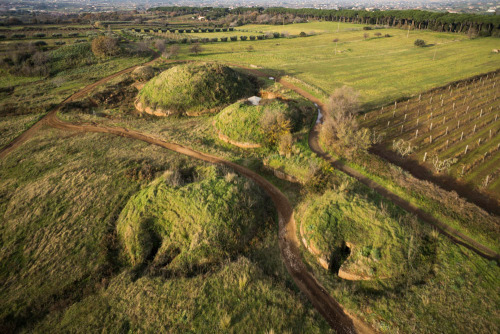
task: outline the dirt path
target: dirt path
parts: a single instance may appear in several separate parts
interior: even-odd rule
[[[64,104],[78,99],[84,96],[90,92],[97,87],[123,74],[129,73],[139,66],[144,66],[152,64],[158,60],[158,55],[152,60],[140,65],[136,65],[125,69],[108,76],[97,81],[83,88],[77,92],[73,94],[51,110],[35,124],[0,150],[0,159],[3,158],[23,143],[33,136],[33,134],[39,130],[47,120],[49,118],[56,114]]]
[[[288,271],[299,288],[309,299],[314,306],[337,333],[375,333],[372,329],[362,321],[353,316],[347,314],[339,303],[329,295],[325,289],[308,270],[302,260],[299,241],[297,237],[296,226],[293,216],[293,210],[290,203],[281,191],[257,173],[239,165],[208,154],[201,153],[180,145],[166,142],[139,132],[122,128],[101,126],[85,124],[74,124],[63,122],[57,118],[57,113],[64,104],[84,96],[97,86],[101,85],[118,76],[132,71],[138,66],[133,66],[102,79],[82,89],[65,100],[33,126],[18,137],[0,151],[0,158],[4,157],[33,136],[42,126],[47,125],[58,129],[81,132],[91,132],[112,134],[142,141],[168,149],[175,152],[208,162],[225,165],[233,169],[239,173],[253,180],[266,191],[273,201],[277,209],[279,217],[279,244],[282,257]],[[154,60],[145,64],[151,64]]]
[[[81,124],[65,123],[57,118],[57,112],[63,104],[84,96],[96,87],[103,84],[120,75],[134,70],[137,66],[133,66],[102,79],[84,88],[64,101],[33,126],[0,151],[0,158],[4,157],[13,150],[26,141],[39,129],[45,124],[63,130],[87,132],[107,133],[139,140],[168,149],[175,152],[208,162],[225,165],[253,180],[267,192],[276,206],[279,217],[279,244],[282,257],[286,267],[296,284],[337,333],[374,333],[373,329],[355,317],[348,315],[337,301],[331,297],[325,289],[307,269],[301,258],[300,243],[298,239],[291,204],[281,191],[260,175],[244,167],[211,155],[195,151],[181,145],[166,142],[139,132],[123,128]],[[309,143],[311,149],[338,169],[352,176],[403,208],[435,226],[454,241],[472,250],[485,258],[500,260],[500,256],[491,250],[448,226],[421,210],[339,161],[326,154],[318,144],[317,127],[310,132]],[[280,83],[286,87],[295,91],[323,109],[323,103],[307,92],[284,80],[278,79]],[[244,67],[236,64],[231,65],[242,67],[257,76],[268,77],[265,73],[258,70]],[[154,60],[145,64],[151,64]]]
[[[324,288],[307,269],[301,258],[300,245],[296,231],[296,226],[293,216],[293,210],[286,196],[277,188],[257,173],[239,165],[222,159],[215,156],[195,151],[181,145],[166,142],[139,132],[122,128],[91,125],[78,125],[64,122],[58,119],[56,114],[51,114],[46,120],[46,124],[58,129],[85,132],[107,133],[139,140],[168,149],[175,152],[208,162],[225,165],[233,169],[242,175],[251,179],[261,186],[272,199],[277,209],[279,217],[279,244],[283,260],[288,270],[298,287],[309,299],[315,307],[338,333],[374,333],[371,329],[361,321],[347,315],[340,304],[329,295]]]
[[[311,150],[334,167],[351,176],[402,208],[408,212],[415,214],[418,218],[429,223],[435,227],[454,242],[463,246],[473,251],[484,258],[491,260],[496,260],[500,265],[500,254],[485,246],[464,234],[437,219],[430,214],[412,204],[374,181],[329,155],[320,147],[318,138],[319,124],[316,124],[314,128],[310,131],[308,142]],[[282,79],[277,80],[284,86],[296,92],[312,102],[317,104],[320,109],[324,110],[324,104],[317,98],[300,88]],[[261,71],[248,69],[254,73],[265,76]]]

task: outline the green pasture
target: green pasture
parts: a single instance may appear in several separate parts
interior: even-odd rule
[[[481,38],[470,40],[464,35],[411,30],[407,38],[407,32],[399,29],[349,30],[342,24],[340,32],[336,31],[337,24],[333,22],[316,22],[318,23],[297,24],[277,27],[252,25],[238,28],[259,31],[273,27],[273,31],[286,30],[290,32],[298,30],[307,32],[321,27],[325,32],[313,36],[206,44],[201,55],[187,55],[189,59],[239,63],[258,66],[272,74],[288,74],[330,92],[339,87],[347,85],[359,90],[366,108],[384,104],[395,99],[414,94],[456,80],[497,69],[500,65],[500,56],[491,50],[498,47],[498,40],[494,38]],[[415,39],[423,39],[431,46],[420,48],[413,45]],[[370,35],[367,39],[363,38],[365,33]],[[383,37],[375,36],[378,31]],[[339,38],[337,45],[332,41]],[[386,33],[392,37],[384,37]],[[251,45],[254,50],[248,50]]]

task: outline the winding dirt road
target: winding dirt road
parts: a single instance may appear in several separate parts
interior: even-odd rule
[[[337,333],[374,333],[374,330],[362,321],[353,316],[346,314],[342,306],[328,294],[326,290],[308,270],[301,257],[300,246],[296,231],[296,226],[293,216],[293,208],[285,195],[276,187],[260,175],[242,166],[211,155],[195,151],[181,145],[166,142],[139,132],[123,128],[102,126],[86,124],[74,124],[64,122],[57,118],[57,113],[65,103],[72,101],[84,96],[97,87],[120,75],[133,71],[138,66],[133,66],[102,79],[86,87],[72,95],[52,110],[38,122],[6,146],[0,152],[0,158],[3,158],[30,138],[41,128],[47,125],[59,129],[80,132],[106,133],[143,141],[191,157],[212,163],[220,164],[230,167],[242,175],[251,179],[264,189],[271,198],[277,209],[279,218],[279,244],[282,257],[288,271],[299,288],[308,298],[315,307]],[[154,63],[154,60],[145,64]]]
[[[57,113],[64,104],[84,96],[97,86],[101,85],[118,76],[132,71],[138,66],[134,66],[102,79],[93,84],[86,87],[69,97],[58,106],[49,112],[46,116],[0,151],[0,158],[4,157],[17,147],[26,141],[43,126],[47,125],[58,129],[81,132],[89,132],[106,133],[143,141],[182,154],[211,163],[222,164],[253,180],[267,192],[272,199],[277,209],[279,217],[279,244],[283,260],[289,272],[296,284],[337,333],[374,333],[373,329],[358,319],[345,313],[341,305],[329,295],[325,289],[308,270],[301,257],[300,246],[296,231],[296,226],[293,216],[293,210],[291,204],[281,191],[260,175],[242,166],[209,154],[202,153],[180,145],[166,142],[139,132],[122,128],[83,124],[75,124],[63,122],[57,118]],[[488,248],[478,243],[434,218],[351,168],[327,155],[318,144],[317,127],[310,132],[309,143],[311,149],[338,169],[352,176],[403,208],[435,226],[454,241],[474,251],[483,257],[500,260],[500,256]],[[280,83],[286,87],[291,89],[323,108],[321,102],[312,95],[284,80],[278,79]],[[258,76],[268,77],[265,73],[238,65],[232,65],[242,67]],[[151,64],[154,60],[145,64]]]
[[[473,251],[479,255],[489,260],[495,260],[500,264],[500,254],[485,246],[464,234],[437,219],[430,214],[419,208],[367,177],[347,165],[341,161],[332,157],[323,150],[319,143],[319,129],[320,125],[316,124],[309,134],[308,143],[312,151],[329,163],[335,168],[351,176],[410,213],[414,214],[422,220],[432,225],[454,242],[463,246]],[[324,104],[317,98],[300,88],[283,79],[276,79],[280,84],[296,92],[305,98],[314,103],[323,111],[325,108]],[[236,64],[231,64],[243,68],[255,75],[267,78],[266,74],[258,70],[249,68]]]

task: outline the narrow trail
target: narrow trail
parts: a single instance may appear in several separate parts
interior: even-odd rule
[[[79,99],[87,94],[97,87],[123,74],[129,73],[139,66],[146,66],[152,64],[158,60],[159,54],[154,59],[148,62],[130,67],[122,70],[99,80],[87,86],[76,92],[64,100],[58,105],[52,109],[36,123],[0,150],[0,159],[3,158],[33,136],[33,134],[39,130],[47,120],[58,112],[64,104]]]
[[[99,126],[95,125],[78,125],[64,122],[58,119],[56,114],[51,114],[46,120],[46,124],[57,129],[84,132],[106,133],[139,140],[197,159],[212,163],[226,165],[242,175],[256,182],[271,198],[278,211],[279,221],[279,244],[282,258],[291,276],[296,284],[337,333],[374,333],[374,331],[363,322],[346,314],[342,306],[328,294],[326,290],[308,270],[302,260],[299,241],[297,237],[296,226],[293,215],[293,208],[285,195],[276,187],[260,175],[242,166],[209,154],[202,153],[180,145],[163,141],[136,131],[123,128]]]
[[[260,175],[244,167],[218,157],[193,150],[184,146],[164,141],[137,131],[116,127],[110,127],[86,124],[74,124],[64,122],[57,118],[57,113],[64,104],[84,96],[93,89],[120,75],[133,71],[138,65],[123,70],[89,85],[69,97],[51,111],[37,123],[14,140],[0,151],[0,158],[4,158],[9,153],[33,136],[42,126],[46,125],[62,130],[83,132],[106,133],[143,141],[197,159],[230,167],[242,175],[253,180],[266,191],[273,201],[277,209],[279,218],[279,244],[282,257],[288,271],[299,288],[309,299],[314,306],[337,333],[374,333],[375,331],[362,321],[353,316],[348,315],[337,301],[329,295],[327,291],[308,270],[302,259],[292,207],[286,196],[276,187]],[[435,226],[454,241],[474,251],[485,258],[500,260],[500,256],[496,253],[443,223],[371,180],[365,177],[355,170],[326,154],[318,144],[318,130],[317,125],[311,132],[309,138],[309,144],[312,150],[335,167],[360,181],[403,208]],[[311,94],[282,79],[277,79],[282,85],[297,92],[323,109],[323,104]],[[245,69],[257,76],[268,77],[263,72],[236,64],[231,64]],[[142,65],[154,63],[155,59]]]
[[[308,143],[311,150],[323,159],[331,164],[335,168],[345,173],[359,181],[408,212],[413,214],[422,220],[432,225],[454,242],[463,246],[473,251],[479,255],[489,260],[496,260],[500,265],[500,255],[494,251],[455,229],[437,219],[433,216],[392,192],[376,182],[362,174],[353,168],[348,166],[343,162],[334,158],[325,152],[321,147],[319,143],[319,129],[320,125],[316,124],[309,134]],[[278,80],[284,86],[296,92],[317,105],[323,112],[325,107],[322,102],[311,94],[283,79]],[[245,68],[256,75],[263,76],[267,75],[257,70]]]
[[[279,245],[282,258],[288,271],[301,292],[305,294],[314,306],[336,332],[341,334],[360,333],[375,333],[375,331],[362,321],[355,317],[347,314],[342,307],[325,289],[308,270],[302,259],[299,240],[296,231],[296,225],[293,215],[293,209],[287,197],[276,187],[260,175],[242,166],[209,154],[201,153],[181,145],[170,143],[136,131],[117,127],[110,127],[86,124],[75,124],[64,122],[57,118],[57,113],[64,104],[84,96],[97,86],[101,85],[118,76],[133,71],[138,65],[123,70],[98,81],[73,94],[52,110],[38,122],[14,140],[0,151],[0,159],[4,157],[32,137],[40,129],[44,126],[48,126],[59,129],[68,131],[102,133],[111,134],[143,141],[197,159],[230,167],[242,175],[251,179],[264,189],[273,201],[278,212],[279,222]],[[144,65],[150,64],[157,60],[153,60]]]
[[[319,143],[319,129],[320,125],[316,124],[309,134],[308,142],[310,149],[320,157],[331,164],[335,168],[345,173],[359,181],[408,212],[413,214],[422,220],[434,226],[435,228],[454,242],[463,246],[473,251],[479,255],[489,260],[496,260],[500,265],[500,254],[444,223],[437,219],[433,216],[392,192],[376,182],[365,176],[353,168],[348,166],[343,162],[327,154],[321,147]],[[304,90],[283,79],[277,79],[282,85],[296,92],[310,101],[318,105],[324,115],[325,106],[320,100]],[[263,76],[267,76],[260,71],[246,68],[256,75]]]

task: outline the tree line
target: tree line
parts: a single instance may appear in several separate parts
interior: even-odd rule
[[[290,17],[290,16],[307,19],[365,24],[383,25],[400,28],[423,29],[445,32],[468,33],[475,31],[481,36],[491,36],[500,37],[500,16],[494,15],[464,14],[443,12],[435,12],[420,10],[401,10],[373,11],[342,9],[338,10],[327,10],[307,8],[301,8],[297,9],[293,8],[277,7],[265,8],[261,7],[247,8],[240,7],[232,9],[224,8],[202,7],[180,7],[172,6],[170,7],[161,7],[151,8],[150,11],[164,11],[195,14],[217,13],[213,16],[219,17],[226,15],[245,14],[249,13],[266,14],[272,16]],[[277,25],[283,22],[281,20],[276,20]]]

